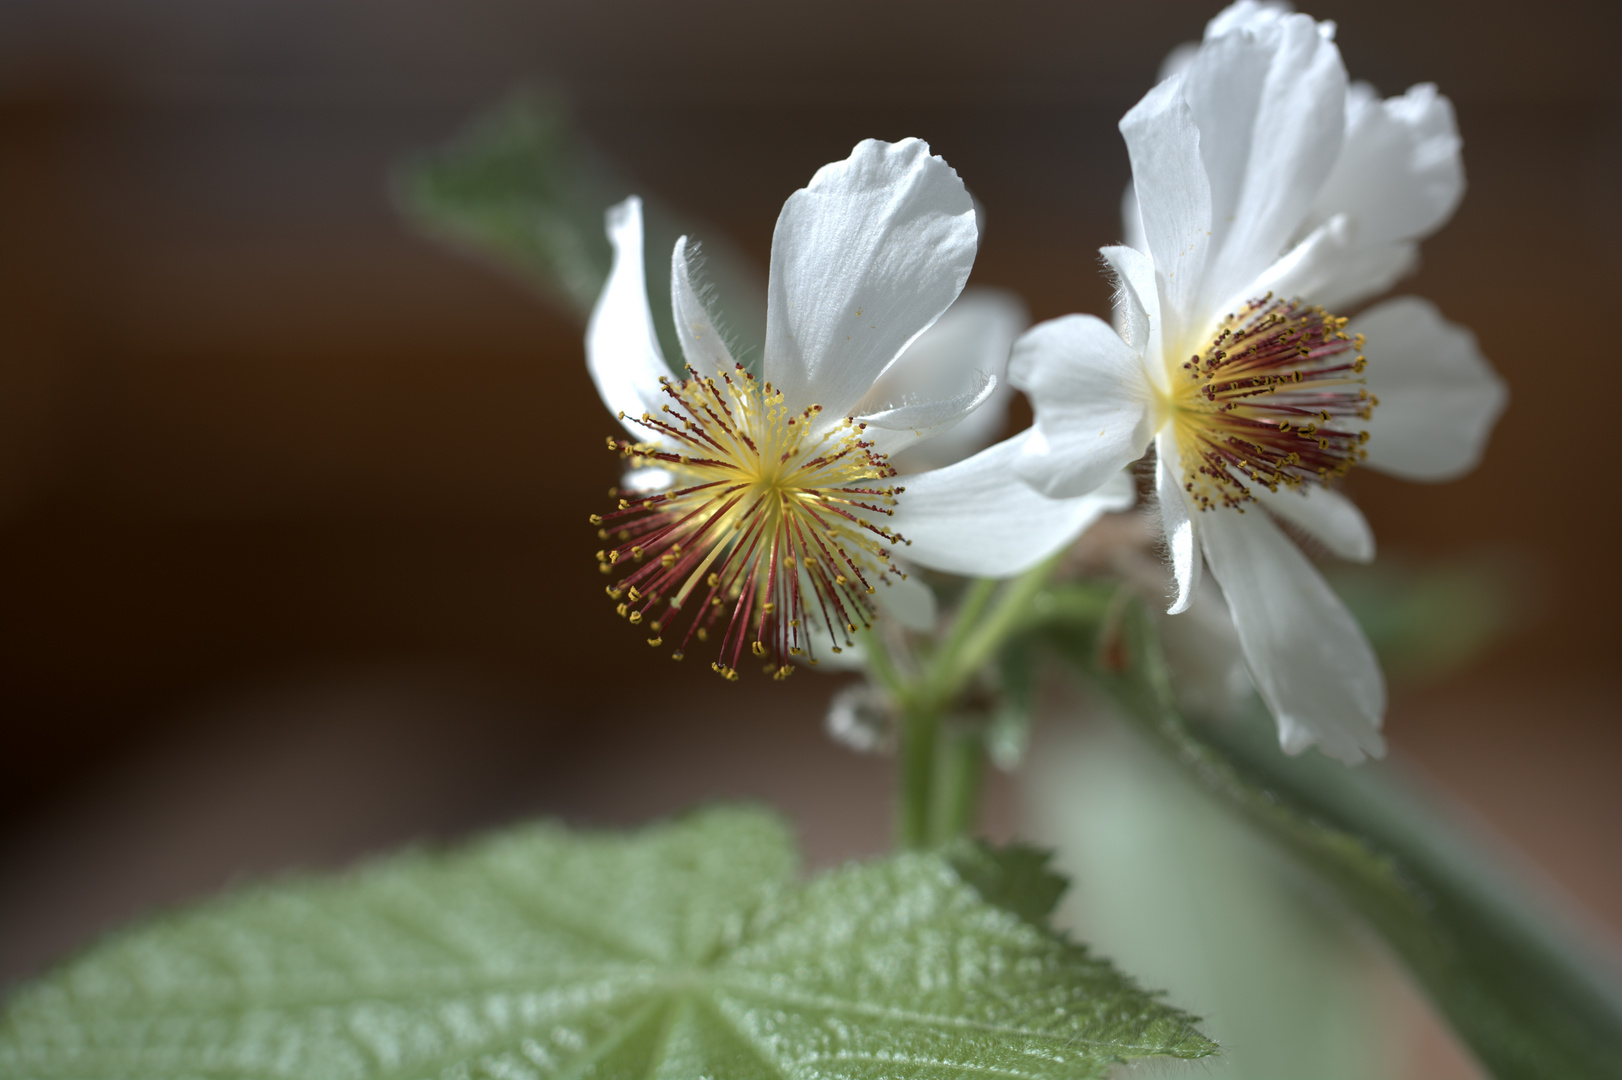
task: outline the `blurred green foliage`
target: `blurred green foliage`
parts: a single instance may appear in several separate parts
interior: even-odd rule
[[[715,229],[677,213],[596,150],[573,123],[563,103],[538,92],[521,92],[477,119],[448,144],[398,166],[392,181],[399,212],[426,234],[514,274],[585,321],[611,267],[611,249],[604,232],[604,211],[633,193],[644,197],[647,275],[651,310],[667,362],[679,367],[682,355],[674,331],[670,297],[670,255],[677,237],[687,235],[700,244],[704,278],[724,314],[721,324],[739,362],[756,367],[765,335],[765,276]]]

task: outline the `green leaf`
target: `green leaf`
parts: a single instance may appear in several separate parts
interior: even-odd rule
[[[963,840],[948,850],[947,856],[960,877],[974,888],[986,902],[1014,913],[1029,922],[1044,926],[1069,885],[1067,879],[1050,868],[1052,851],[1018,843],[996,849],[980,840]]]
[[[1603,968],[1580,943],[1563,936],[1561,914],[1511,880],[1493,857],[1391,769],[1369,764],[1351,769],[1315,754],[1290,759],[1279,750],[1270,718],[1257,714],[1247,723],[1192,725],[1175,708],[1168,673],[1147,615],[1134,607],[1122,628],[1126,664],[1116,670],[1099,669],[1089,648],[1084,659],[1127,716],[1198,783],[1292,852],[1385,938],[1485,1067],[1502,1080],[1622,1077],[1622,996],[1615,973]]]
[[[766,284],[760,272],[712,227],[684,218],[662,203],[656,191],[636,182],[592,146],[571,124],[567,111],[554,99],[534,93],[520,93],[480,118],[447,145],[399,165],[392,186],[399,211],[430,236],[506,268],[556,298],[583,319],[590,313],[611,266],[611,250],[604,233],[604,211],[633,193],[644,197],[646,268],[652,313],[667,361],[679,365],[682,353],[675,337],[669,296],[671,251],[678,236],[688,235],[701,246],[704,278],[712,288],[734,356],[748,366],[758,361],[764,334]]]
[[[1194,1058],[1215,1052],[1189,1021],[1080,948],[985,900],[941,854],[907,854],[795,883],[793,850],[778,820],[753,810],[716,809],[634,834],[575,834],[549,824],[518,829],[451,853],[399,855],[338,878],[265,885],[120,932],[16,995],[0,1018],[0,1076],[24,1078],[174,1078],[637,1077],[941,1077],[983,1072],[1009,1077],[1103,1077],[1113,1063],[1153,1054]]]

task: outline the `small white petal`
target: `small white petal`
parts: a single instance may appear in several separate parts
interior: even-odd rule
[[[1093,492],[1076,498],[1050,499],[1020,482],[1012,471],[1028,432],[997,444],[953,466],[901,478],[905,491],[898,496],[894,516],[886,522],[911,543],[900,550],[908,560],[938,570],[971,576],[1004,577],[1020,573],[1071,542],[1104,513],[1129,508],[1135,497],[1130,477],[1118,472]]]
[[[1469,330],[1444,319],[1432,303],[1415,297],[1401,297],[1382,303],[1356,319],[1351,328],[1366,335],[1368,389],[1379,401],[1368,424],[1367,465],[1409,480],[1438,481],[1455,478],[1471,470],[1482,457],[1489,434],[1508,401],[1507,385],[1492,369]]]
[[[586,334],[587,366],[602,399],[612,413],[625,413],[625,429],[640,440],[649,438],[649,432],[629,421],[645,412],[657,412],[664,399],[659,379],[670,375],[656,336],[645,284],[641,199],[634,196],[610,208],[605,215],[606,232],[613,248],[613,266],[588,322]]]
[[[1218,509],[1205,514],[1201,526],[1202,545],[1211,570],[1227,600],[1253,682],[1278,723],[1282,748],[1293,755],[1316,743],[1325,754],[1351,764],[1385,752],[1380,730],[1386,706],[1385,684],[1373,651],[1359,627],[1316,569],[1265,513]]]
[[[864,141],[843,161],[822,167],[807,186],[788,198],[779,217],[773,239],[768,299],[765,378],[783,392],[791,413],[819,403],[826,423],[843,418],[863,399],[886,367],[945,311],[962,290],[975,255],[977,233],[972,202],[957,174],[918,139],[895,143]]]
[[[1183,92],[1199,132],[1199,148],[1209,181],[1211,250],[1200,292],[1199,310],[1214,313],[1277,259],[1297,232],[1341,149],[1348,79],[1337,48],[1310,17],[1257,10],[1255,15],[1206,41],[1184,78]],[[1142,182],[1134,161],[1134,178]]]
[[[937,612],[936,598],[932,590],[914,576],[903,578],[891,573],[887,583],[878,584],[873,598],[884,613],[906,628],[918,632],[933,631]]]
[[[727,346],[716,329],[707,307],[692,281],[692,265],[696,252],[688,247],[688,237],[682,236],[675,243],[672,259],[672,306],[677,335],[681,344],[687,365],[706,377],[729,372],[734,368],[734,361]]]
[[[1036,420],[1017,465],[1019,476],[1052,498],[1087,494],[1144,453],[1150,439],[1150,408],[1152,393],[1141,358],[1107,324],[1092,316],[1072,315],[1037,325],[1015,343],[1009,378],[1032,399]]]
[[[1375,543],[1373,533],[1365,517],[1352,501],[1337,491],[1315,484],[1303,484],[1294,488],[1282,486],[1275,492],[1260,484],[1252,484],[1249,489],[1257,502],[1275,516],[1297,527],[1337,557],[1366,564],[1375,557]]]
[[[1157,453],[1156,476],[1156,491],[1164,535],[1168,548],[1176,594],[1167,612],[1174,615],[1186,611],[1193,600],[1200,583],[1203,560],[1199,547],[1195,517],[1191,514],[1184,492],[1183,467],[1175,438],[1169,433],[1162,433],[1155,440]]]
[[[1162,348],[1160,303],[1153,260],[1134,247],[1111,246],[1099,250],[1115,281],[1116,289],[1112,304],[1115,327],[1123,341],[1143,357],[1160,357]],[[1165,363],[1147,363],[1145,368],[1150,378],[1163,393],[1170,390],[1170,374]]]

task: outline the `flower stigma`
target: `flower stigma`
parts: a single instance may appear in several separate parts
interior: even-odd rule
[[[874,580],[888,584],[890,573],[905,577],[891,560],[891,547],[908,541],[874,519],[890,516],[902,488],[881,483],[897,473],[862,435],[866,425],[847,417],[834,426],[818,429],[819,404],[791,415],[781,392],[738,366],[734,372],[703,378],[690,367],[687,380],[660,379],[667,401],[658,414],[645,413],[632,421],[650,433],[649,442],[609,439],[607,444],[634,468],[657,467],[674,477],[668,489],[655,492],[617,491],[617,509],[590,519],[610,546],[596,553],[603,574],[631,569],[607,590],[621,616],[652,631],[648,644],[658,647],[687,612],[685,631],[672,657],[680,660],[694,637],[704,642],[724,620],[715,672],[734,682],[746,647],[776,680],[790,675],[799,656],[816,665],[807,620],[827,627],[835,653],[872,620]]]
[[[1367,430],[1347,430],[1352,419],[1367,421],[1378,402],[1366,389],[1363,334],[1347,335],[1347,319],[1295,300],[1278,300],[1270,294],[1227,316],[1206,348],[1183,364],[1166,402],[1184,469],[1184,488],[1202,512],[1220,506],[1238,508],[1255,499],[1245,481],[1274,490],[1309,482],[1326,483],[1341,476],[1366,457]]]

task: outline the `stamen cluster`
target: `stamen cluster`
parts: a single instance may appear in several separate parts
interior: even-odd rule
[[[1367,430],[1355,430],[1354,420],[1367,421],[1378,402],[1365,388],[1364,337],[1345,333],[1346,319],[1296,301],[1277,300],[1270,294],[1227,316],[1208,347],[1181,366],[1186,376],[1173,391],[1172,407],[1186,490],[1202,511],[1221,505],[1241,509],[1253,497],[1246,481],[1274,490],[1310,481],[1324,483],[1343,475],[1366,456]]]
[[[775,679],[788,677],[798,656],[817,664],[808,627],[818,621],[836,642],[871,624],[873,583],[899,571],[891,560],[891,546],[907,542],[882,524],[904,488],[873,483],[896,475],[885,457],[861,437],[866,426],[849,418],[827,428],[817,424],[818,404],[791,415],[780,392],[738,366],[734,373],[660,380],[669,403],[632,421],[651,433],[648,441],[607,440],[633,470],[652,466],[672,474],[672,487],[658,492],[619,492],[616,510],[590,518],[611,546],[596,554],[603,574],[625,573],[608,591],[621,616],[652,631],[648,644],[658,647],[686,613],[686,629],[672,657],[680,661],[693,638],[704,641],[722,624],[719,659],[710,666],[728,680],[736,680],[745,645]]]

